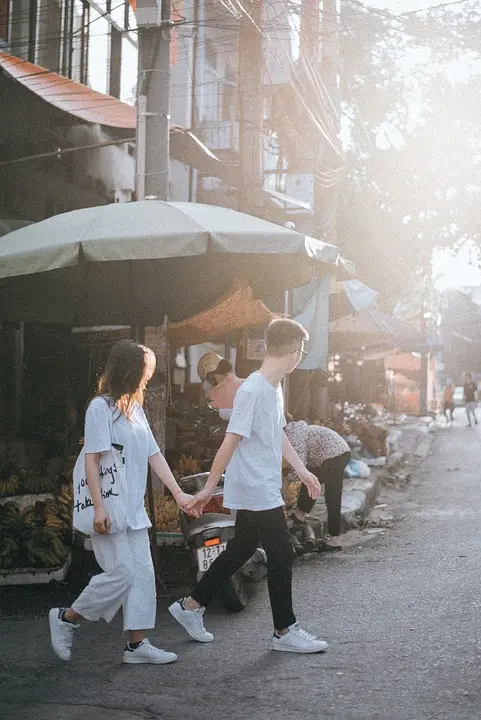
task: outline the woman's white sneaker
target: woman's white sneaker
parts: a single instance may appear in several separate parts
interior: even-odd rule
[[[214,636],[205,629],[203,619],[205,608],[201,607],[195,610],[191,610],[185,609],[182,601],[178,600],[168,608],[170,613],[188,633],[192,638],[199,642],[208,643],[214,641]]]
[[[151,645],[148,639],[144,639],[136,649],[132,650],[126,648],[123,657],[123,662],[126,664],[168,664],[176,661],[178,658],[176,654],[155,647]]]
[[[288,632],[283,635],[274,634],[273,641],[273,649],[277,651],[300,653],[315,653],[324,652],[328,647],[326,643],[300,628],[299,624],[296,623],[288,628]]]
[[[49,621],[51,641],[52,648],[57,656],[64,661],[69,661],[71,658],[71,652],[73,641],[74,630],[78,628],[78,624],[74,624],[61,619],[62,608],[52,608],[49,613]]]

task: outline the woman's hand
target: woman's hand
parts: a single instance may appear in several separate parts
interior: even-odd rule
[[[199,517],[201,513],[197,510],[196,501],[196,497],[183,492],[174,494],[175,500],[179,508],[184,512],[195,517]]]
[[[109,534],[110,530],[110,520],[103,507],[95,508],[94,515],[94,519],[93,524],[95,532],[101,535],[105,535]]]

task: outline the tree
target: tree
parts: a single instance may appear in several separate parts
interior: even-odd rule
[[[481,188],[481,118],[478,112],[481,96],[481,58],[476,49],[476,32],[481,21],[481,10],[469,1],[427,12],[397,16],[369,9],[354,0],[346,0],[343,22],[343,87],[345,114],[349,127],[349,168],[341,196],[338,229],[343,251],[356,262],[361,275],[391,300],[400,294],[420,267],[429,268],[433,247],[450,245],[465,239],[478,240],[481,215],[478,199]]]

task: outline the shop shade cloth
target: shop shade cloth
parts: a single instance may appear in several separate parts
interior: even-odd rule
[[[199,344],[213,340],[241,328],[259,325],[267,325],[273,317],[269,309],[259,300],[254,297],[252,289],[245,280],[236,278],[229,293],[225,296],[214,306],[184,321],[170,325],[168,331],[170,344],[175,347],[180,347]]]

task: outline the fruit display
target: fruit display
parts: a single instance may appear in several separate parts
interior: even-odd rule
[[[155,522],[157,531],[164,532],[180,532],[179,517],[179,510],[174,498],[168,495],[164,495],[154,494]]]
[[[288,510],[292,508],[297,501],[299,494],[301,485],[301,481],[288,482],[285,478],[282,487],[282,493],[286,508]]]
[[[57,496],[57,501],[59,508],[59,513],[61,518],[67,521],[71,524],[72,523],[73,509],[73,486],[71,481],[67,484],[63,484],[61,488],[59,493]]]
[[[9,460],[0,463],[0,497],[25,494],[39,494],[56,493],[62,484],[71,482],[73,468],[76,461],[76,456],[71,456],[66,458],[60,457],[50,459],[39,468],[24,467]]]
[[[46,524],[53,511],[53,504],[47,508],[45,503],[38,502],[35,506],[20,512],[18,505],[12,502],[8,502],[0,506],[0,570],[34,567],[35,568],[55,568],[64,564],[69,554],[69,548],[61,539],[58,532]]]
[[[24,544],[25,551],[29,565],[41,568],[51,568],[61,566],[66,560],[69,553],[69,549],[65,545],[60,539],[55,531],[47,528],[32,530]]]
[[[28,473],[25,479],[22,483],[22,488],[25,493],[30,494],[37,494],[55,492],[58,487],[58,477],[52,477],[37,471],[35,472]]]
[[[174,469],[174,475],[178,478],[196,474],[201,472],[201,461],[198,459],[184,453],[183,453],[175,464]]]
[[[0,495],[5,496],[15,495],[18,491],[20,487],[20,481],[17,475],[12,474],[0,478]]]

